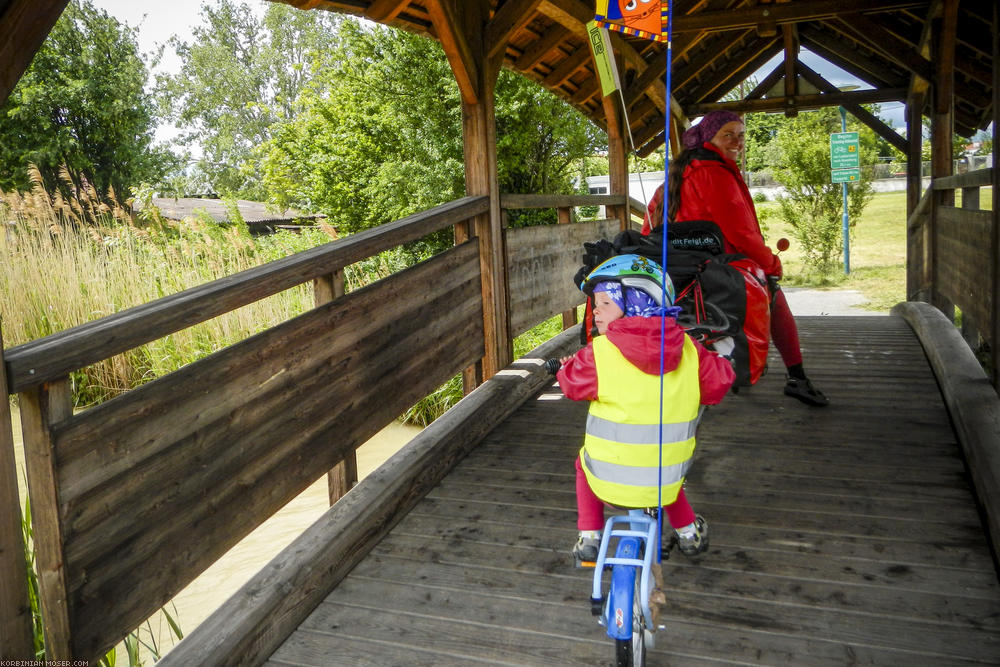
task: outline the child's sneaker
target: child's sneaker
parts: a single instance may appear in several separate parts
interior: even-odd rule
[[[601,531],[580,531],[578,540],[572,550],[573,555],[576,567],[593,567],[598,557],[601,540]]]
[[[678,548],[685,556],[694,557],[708,550],[709,543],[708,525],[704,518],[699,515],[694,523],[676,531]]]

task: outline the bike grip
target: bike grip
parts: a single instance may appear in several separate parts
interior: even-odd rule
[[[552,375],[555,375],[561,367],[561,362],[557,359],[553,358],[547,360],[544,365],[547,372]]]

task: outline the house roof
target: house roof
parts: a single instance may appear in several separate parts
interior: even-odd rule
[[[195,216],[202,212],[218,223],[230,222],[230,209],[228,203],[217,198],[201,197],[191,197],[187,198],[153,198],[151,202],[165,219],[180,220],[186,217]],[[327,216],[307,214],[290,208],[279,212],[271,210],[263,203],[236,199],[235,204],[244,221],[251,229],[287,225],[298,225],[324,218]]]

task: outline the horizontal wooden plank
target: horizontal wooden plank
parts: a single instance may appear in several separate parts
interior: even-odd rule
[[[582,263],[583,243],[611,237],[618,231],[618,221],[600,221],[589,223],[538,226],[506,230],[506,248],[508,259],[508,278],[510,295],[511,329],[514,335],[518,335],[555,314],[574,308],[584,301],[583,293],[573,283],[573,278]],[[543,281],[538,276],[547,276]]]
[[[177,378],[169,377],[142,387],[118,403],[133,426],[137,415],[156,415],[141,423],[141,434],[153,430],[164,435],[152,447],[144,434],[136,437],[116,419],[114,401],[104,405],[100,419],[81,417],[88,439],[82,441],[71,425],[58,434],[68,438],[65,449],[55,446],[70,472],[62,471],[65,556],[77,641],[88,650],[100,646],[110,629],[134,627],[243,537],[384,425],[480,354],[482,336],[465,336],[481,323],[477,253],[474,244],[469,243],[324,306],[180,371],[177,375],[226,378],[210,387],[221,395],[238,397],[228,413],[207,415],[203,396],[175,392]],[[260,394],[244,381],[260,367],[268,369]],[[399,284],[437,285],[418,299],[399,289]],[[107,599],[121,600],[113,612],[96,613]],[[132,452],[123,469],[115,464],[116,452]],[[463,275],[462,281],[439,281],[440,275]],[[343,338],[347,344],[322,343]]]
[[[378,226],[336,241],[169,296],[5,350],[9,394],[67,375],[73,371],[204,321],[372,256],[380,252],[423,237],[435,231],[457,224],[488,210],[488,197],[466,197],[393,222]]]
[[[934,190],[949,190],[970,187],[983,187],[990,186],[992,182],[993,168],[989,168],[970,171],[963,174],[957,174],[950,176],[934,178],[932,182],[932,186]]]
[[[161,666],[200,664],[227,665],[260,663],[283,642],[335,584],[340,581],[369,550],[454,464],[477,445],[486,434],[551,379],[542,368],[539,359],[562,356],[574,347],[576,332],[571,330],[548,342],[487,381],[424,430],[387,463],[356,486],[317,523],[278,556],[232,598],[164,657]]]
[[[622,195],[567,195],[545,194],[515,194],[509,193],[500,195],[500,204],[502,209],[528,209],[577,207],[581,206],[622,205],[626,198]]]

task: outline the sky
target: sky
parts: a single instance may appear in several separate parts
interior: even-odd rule
[[[166,43],[172,35],[177,35],[186,41],[193,27],[201,23],[200,11],[203,4],[215,4],[210,0],[171,0],[167,2],[151,0],[90,0],[96,7],[106,11],[123,23],[138,28],[139,51],[151,55],[158,46]],[[799,57],[806,65],[815,70],[836,86],[859,85],[862,89],[871,87],[843,70],[824,61],[816,55],[804,50]],[[900,103],[888,103],[882,105],[883,116],[888,118],[895,129],[904,127],[904,105]],[[152,74],[175,72],[180,68],[180,62],[171,49],[167,48],[159,67],[153,70]],[[262,15],[268,4],[265,0],[244,0],[251,10]],[[758,71],[758,80],[770,72],[783,56],[778,54]],[[156,135],[159,140],[166,141],[177,135],[175,128],[160,128]]]

